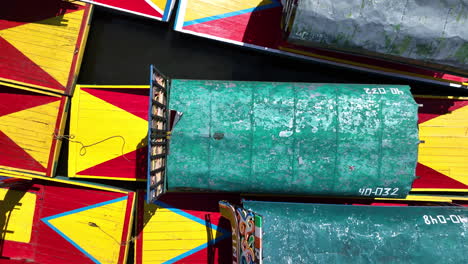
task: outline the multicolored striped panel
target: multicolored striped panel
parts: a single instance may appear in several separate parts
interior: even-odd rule
[[[126,263],[132,225],[135,193],[121,193],[96,190],[53,182],[45,182],[36,180],[25,182],[8,189],[0,188],[0,196],[2,200],[2,213],[7,216],[2,233],[2,248],[0,256],[6,258],[28,260],[28,262],[49,264],[56,263]]]

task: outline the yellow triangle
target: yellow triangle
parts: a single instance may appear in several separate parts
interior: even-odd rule
[[[419,162],[447,176],[468,185],[468,105],[464,107],[457,109],[450,113],[436,117],[419,125],[420,139],[424,141],[419,147]]]
[[[164,14],[166,4],[167,0],[144,0],[157,11],[162,14]]]
[[[50,226],[63,237],[84,253],[96,263],[117,263],[122,243],[126,243],[121,241],[124,226],[127,202],[126,195],[124,197],[98,204],[78,209],[58,215],[41,219]]]
[[[187,6],[184,20],[185,22],[194,20],[204,18],[215,16],[220,16],[220,18],[225,14],[253,8],[260,6],[271,4],[274,1],[268,0],[269,1],[259,0],[237,1],[213,0],[208,1],[187,1]]]
[[[60,100],[57,101],[23,110],[6,115],[0,117],[0,130],[5,134],[45,168],[47,168],[57,117],[58,112],[60,105]]]
[[[144,221],[146,224],[143,230],[143,263],[164,263],[200,246],[207,244],[208,237],[207,232],[207,226],[195,217],[191,218],[183,216],[188,214],[178,209],[173,208],[169,209],[158,205],[145,203]],[[222,236],[221,232],[208,228],[213,240]]]
[[[0,31],[0,35],[22,53],[48,73],[62,85],[66,86],[74,55],[77,40],[81,26],[84,10],[78,11],[36,22],[5,29]]]
[[[79,90],[79,101],[72,101],[72,103],[79,103],[80,107],[78,113],[74,113],[77,120],[71,120],[78,123],[76,131],[69,132],[75,136],[75,141],[81,142],[85,145],[96,144],[85,149],[85,154],[79,143],[70,142],[70,151],[74,151],[74,157],[76,157],[76,173],[122,155],[133,151],[146,144],[146,138],[148,126],[147,121],[140,118],[84,91]]]

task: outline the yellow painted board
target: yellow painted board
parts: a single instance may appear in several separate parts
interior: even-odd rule
[[[41,1],[34,3],[24,3],[16,1],[5,2],[4,7],[8,12],[8,16],[5,20],[0,17],[0,43],[2,47],[0,54],[2,58],[1,64],[0,79],[27,86],[51,91],[62,94],[71,95],[80,64],[85,42],[88,34],[91,5],[71,0],[59,0],[55,1]],[[25,18],[25,7],[35,11],[33,16]]]
[[[468,191],[467,185],[468,181],[468,98],[464,97],[457,97],[449,96],[445,97],[435,96],[415,96],[416,101],[422,105],[419,116],[420,122],[419,127],[420,139],[422,142],[419,146],[417,176],[428,179],[428,184],[418,184],[419,179],[415,180],[416,186],[412,191],[443,191],[464,192]],[[428,174],[431,178],[427,178]]]
[[[70,135],[73,139],[69,146],[69,160],[68,173],[70,177],[105,179],[132,181],[144,181],[146,177],[146,161],[145,157],[146,153],[147,136],[148,86],[134,86],[130,85],[114,86],[78,85],[72,99],[70,129]]]
[[[135,263],[203,263],[207,262],[208,256],[207,248],[209,243],[214,244],[230,236],[230,230],[219,227],[221,216],[218,211],[203,211],[201,208],[213,207],[209,204],[217,203],[220,198],[212,197],[208,200],[199,195],[186,194],[182,195],[175,194],[165,195],[164,201],[159,201],[155,204],[147,204],[144,199],[144,193],[140,192],[138,195],[137,214],[136,221],[137,239],[135,245]],[[184,204],[183,208],[178,208],[170,204]],[[216,264],[219,261],[214,260]],[[217,254],[213,252],[209,254]]]
[[[0,188],[0,201],[2,205],[0,207],[0,219],[4,219],[4,221],[0,222],[1,233],[2,240],[12,241],[26,243],[30,242],[35,209],[36,205],[36,195],[32,193],[18,191]]]
[[[6,172],[11,171],[30,173],[40,176],[46,176],[51,177],[55,175],[55,162],[57,161],[60,150],[60,141],[56,138],[62,135],[66,119],[66,114],[68,107],[68,97],[23,86],[0,81],[0,140],[3,150],[0,154],[0,171]]]

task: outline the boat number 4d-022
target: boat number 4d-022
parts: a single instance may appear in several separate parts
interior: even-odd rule
[[[404,92],[397,88],[391,88],[378,87],[374,88],[363,88],[365,92],[365,93],[370,94],[394,94],[398,95],[403,94],[403,93]]]

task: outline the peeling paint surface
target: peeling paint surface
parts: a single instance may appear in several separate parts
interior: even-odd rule
[[[378,86],[370,85],[212,81],[172,80],[170,108],[185,113],[172,132],[168,162],[168,190],[198,190],[282,194],[387,197],[395,198],[406,196],[414,179],[418,145],[417,108],[407,86]],[[223,137],[219,140],[213,136],[221,133]]]
[[[380,263],[466,263],[466,253],[468,249],[466,234],[468,230],[468,209],[464,207],[413,206],[409,207],[391,206],[365,206],[310,204],[245,201],[244,208],[262,216],[262,226],[263,234],[262,241],[263,263]]]
[[[290,32],[287,41],[292,43],[310,47],[319,47],[360,54],[375,57],[396,60],[400,62],[449,71],[464,75],[468,75],[468,57],[466,52],[468,43],[468,0],[443,0],[421,1],[417,0],[399,1],[382,1],[360,0],[337,1],[327,0],[301,0],[288,2],[297,2],[292,12],[294,13],[288,21]]]

